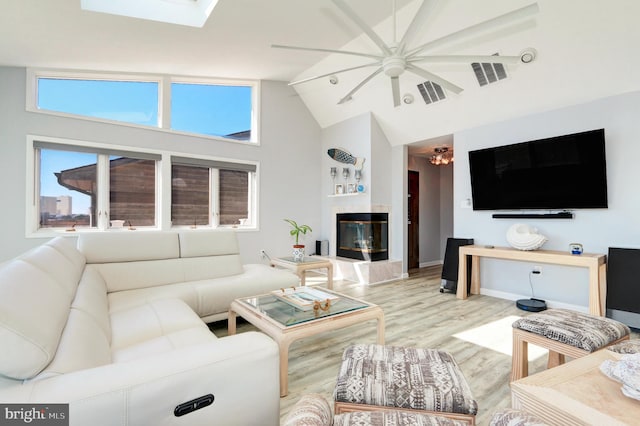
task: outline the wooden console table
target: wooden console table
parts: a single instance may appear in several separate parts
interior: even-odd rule
[[[470,290],[471,294],[480,294],[480,271],[479,258],[484,257],[528,262],[553,264],[588,268],[589,274],[589,313],[604,317],[606,294],[606,254],[589,254],[573,255],[567,252],[544,250],[524,251],[506,247],[496,247],[492,248],[476,245],[468,245],[459,247],[459,265],[458,272],[457,299],[467,299],[467,256],[471,256],[471,283]]]
[[[640,418],[640,401],[624,396],[621,390],[622,384],[609,378],[598,369],[603,360],[617,360],[622,356],[604,349],[561,365],[510,383],[513,408],[522,409],[539,417],[547,424],[564,426],[575,425],[605,425],[609,426],[628,425],[637,425]]]

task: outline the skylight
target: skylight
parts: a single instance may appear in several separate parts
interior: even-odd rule
[[[202,27],[206,22],[209,16],[219,0],[105,0],[81,0],[81,8],[85,10],[131,17],[189,26],[196,27]]]

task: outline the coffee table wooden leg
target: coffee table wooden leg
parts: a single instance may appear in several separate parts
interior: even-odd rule
[[[235,311],[231,310],[229,310],[228,317],[228,335],[235,335],[236,333],[236,315]]]
[[[333,289],[333,265],[331,264],[330,263],[328,267],[327,265],[327,285],[328,289]]]
[[[288,356],[289,348],[291,341],[286,340],[278,342],[279,346],[280,370],[280,396],[283,397],[287,396],[288,392]]]

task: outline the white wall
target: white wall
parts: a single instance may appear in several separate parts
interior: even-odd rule
[[[293,90],[282,82],[262,81],[262,107],[261,146],[255,146],[173,134],[166,132],[25,112],[25,68],[0,67],[0,181],[2,185],[2,203],[0,207],[0,231],[2,235],[0,250],[0,261],[10,258],[41,243],[42,239],[25,238],[26,150],[26,135],[31,134],[137,147],[161,149],[181,153],[209,155],[233,159],[260,161],[259,213],[260,231],[239,232],[243,262],[257,262],[259,249],[265,249],[270,255],[289,255],[291,242],[287,224],[281,219],[292,218],[320,230],[320,200],[317,193],[320,183],[320,128]]]
[[[322,158],[321,173],[322,224],[323,234],[317,239],[325,239],[329,241],[329,254],[335,257],[335,215],[338,211],[361,212],[389,212],[392,204],[392,193],[393,185],[390,177],[392,170],[391,147],[373,116],[369,112],[328,127],[322,130]],[[350,176],[348,182],[354,183],[354,166],[341,163],[329,157],[326,151],[331,148],[341,148],[349,152],[356,157],[365,157],[361,182],[367,188],[364,193],[347,196],[333,196],[333,182],[329,173],[331,167],[337,167],[338,173],[335,183],[345,183],[342,174],[342,169],[346,167],[350,170]],[[390,240],[396,238],[393,233],[393,223],[391,223]],[[390,257],[395,258],[391,248]]]
[[[448,237],[453,237],[454,233],[453,192],[453,165],[442,167],[440,167],[440,259],[444,259],[446,248],[446,241]]]
[[[456,133],[454,137],[456,152],[454,171],[454,226],[456,237],[475,237],[476,244],[507,246],[505,235],[509,226],[517,222],[523,222],[537,227],[549,240],[542,248],[567,251],[569,243],[576,242],[582,243],[586,252],[606,254],[609,246],[640,247],[640,198],[638,194],[640,146],[640,122],[636,113],[640,110],[640,91],[607,98],[579,105],[541,113]],[[464,200],[471,197],[468,157],[468,151],[493,146],[497,146],[588,130],[605,128],[609,209],[575,210],[574,219],[568,220],[517,220],[491,219],[492,211],[477,211],[460,207]],[[542,265],[542,274],[532,279],[535,297],[582,307],[588,307],[587,271],[576,268],[546,265]],[[530,297],[529,274],[532,264],[484,259],[482,263],[481,274],[482,288],[492,294],[508,297],[515,295]]]

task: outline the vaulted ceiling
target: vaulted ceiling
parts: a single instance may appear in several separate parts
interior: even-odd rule
[[[481,88],[472,72],[470,64],[433,64],[428,69],[464,88],[461,94],[447,93],[447,100],[427,105],[416,87],[425,79],[405,73],[400,76],[401,93],[413,95],[414,103],[392,107],[390,83],[385,75],[379,75],[357,92],[352,101],[337,106],[338,101],[372,71],[358,70],[340,74],[337,85],[324,78],[296,86],[296,90],[321,126],[325,127],[366,112],[372,111],[392,145],[409,144],[453,133],[458,130],[640,89],[640,61],[635,55],[640,37],[640,26],[635,22],[640,13],[640,3],[636,0],[537,0],[541,10],[535,18],[439,49],[438,54],[518,55],[524,48],[533,47],[539,52],[534,63],[507,66],[507,79]],[[0,0],[0,65],[152,73],[290,81],[360,64],[367,60],[341,55],[273,49],[271,43],[378,53],[376,46],[329,0],[220,0],[205,25],[197,28],[85,11],[80,9],[80,0]],[[529,4],[535,0],[442,0],[424,23],[416,42],[424,42]],[[344,0],[385,40],[392,41],[391,0]],[[398,11],[397,31],[401,36],[422,0],[396,0]]]

